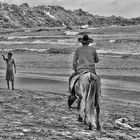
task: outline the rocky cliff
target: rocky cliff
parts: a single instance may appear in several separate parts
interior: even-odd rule
[[[30,7],[27,3],[21,4],[23,5],[18,6],[14,4],[10,5],[6,3],[0,3],[0,27],[3,28],[22,28],[41,27],[53,27],[70,26],[68,27],[74,26],[78,26],[87,25],[96,26],[115,25],[127,25],[138,24],[140,23],[139,20],[135,19],[125,19],[121,17],[112,16],[110,17],[96,16],[84,11],[81,9],[73,11],[71,10],[66,10],[62,7],[58,6],[48,6],[40,5],[42,6]]]

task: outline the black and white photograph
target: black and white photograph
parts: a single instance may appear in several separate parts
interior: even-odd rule
[[[140,0],[38,0],[0,0],[0,140],[140,140]]]

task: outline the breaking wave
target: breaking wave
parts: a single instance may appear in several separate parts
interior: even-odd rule
[[[69,39],[71,38],[67,36],[63,36],[59,35],[61,36],[11,36],[7,37],[8,40],[21,39],[59,39],[64,38],[65,39]],[[6,38],[5,37],[5,39],[6,39]]]
[[[20,48],[8,49],[2,48],[1,47],[0,52],[13,52],[20,53],[24,52],[35,53],[44,53],[59,54],[72,54],[73,52],[74,51],[70,48]],[[128,55],[133,55],[137,56],[135,55],[140,55],[140,52],[132,52],[134,53],[127,51],[129,52],[118,51],[110,50],[106,50],[100,49],[96,51],[99,52],[97,53],[104,55],[115,55],[119,56]]]
[[[115,39],[117,40],[113,39],[115,40],[110,40],[109,43],[140,43],[140,39]]]
[[[96,51],[100,54],[109,55],[140,55],[140,52],[136,52],[124,51],[116,51],[109,49],[111,50],[105,50],[101,49]]]
[[[60,48],[43,49],[39,49],[29,48],[31,49],[27,48],[22,48],[10,49],[6,49],[2,48],[4,49],[0,49],[0,52],[13,52],[20,53],[24,52],[28,53],[26,52],[33,53],[45,53],[56,54],[60,54],[58,53],[63,54],[70,54],[73,52],[71,50],[67,48],[63,48],[62,49]]]
[[[29,45],[44,44],[59,44],[70,45],[74,45],[75,43],[67,41],[69,42],[66,41],[68,40],[61,40],[57,41],[53,40],[44,41],[40,40],[35,40],[33,41],[0,41],[0,44],[3,45]]]
[[[48,51],[48,49],[37,49],[29,48],[31,49],[27,48],[22,48],[10,49],[6,49],[2,48],[4,49],[0,49],[0,52],[36,52],[43,53]]]
[[[31,42],[21,41],[0,41],[0,44],[3,45],[25,45],[30,43]]]

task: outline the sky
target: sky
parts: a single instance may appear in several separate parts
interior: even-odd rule
[[[42,5],[58,5],[62,6],[66,9],[72,9],[72,10],[81,8],[84,10],[85,10],[94,15],[107,16],[115,15],[118,16],[122,16],[128,18],[136,17],[140,17],[140,0],[0,0],[0,2],[10,3],[18,4],[19,5],[23,3],[27,3],[31,6]]]

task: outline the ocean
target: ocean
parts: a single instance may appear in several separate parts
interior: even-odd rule
[[[72,62],[73,56],[75,49],[82,46],[77,41],[79,35],[66,35],[62,32],[53,34],[47,34],[43,33],[17,33],[6,35],[0,37],[0,55],[5,54],[5,56],[8,52],[12,52],[17,65],[17,71],[19,74],[19,76],[30,74],[31,75],[38,75],[43,76],[41,75],[67,76],[72,73]],[[112,35],[108,34],[89,34],[94,40],[93,44],[89,44],[94,47],[95,47],[98,53],[101,58],[101,62],[97,67],[97,69],[120,69],[122,70],[127,68],[139,70],[140,66],[138,65],[140,62],[140,40],[137,35],[133,35],[125,34]],[[2,76],[5,72],[5,68],[6,66],[1,56],[0,63],[0,72]],[[112,64],[113,59],[116,65]],[[107,59],[108,63],[103,61]]]

